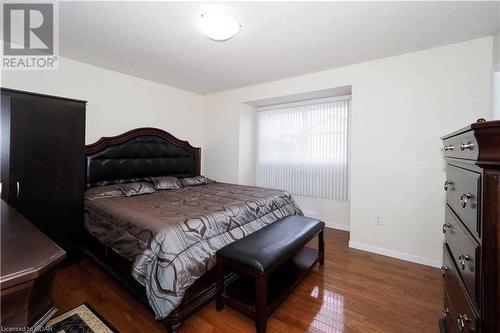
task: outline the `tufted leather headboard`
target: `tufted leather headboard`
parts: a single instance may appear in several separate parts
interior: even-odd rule
[[[86,188],[139,181],[146,181],[155,176],[166,176],[189,177],[200,175],[200,148],[193,147],[187,141],[183,141],[160,129],[152,128],[138,128],[113,137],[104,137],[92,144],[86,146]]]

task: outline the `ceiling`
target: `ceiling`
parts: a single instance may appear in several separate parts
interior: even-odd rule
[[[375,59],[493,34],[499,28],[500,2],[235,2],[218,4],[191,2],[59,2],[60,54],[66,57],[198,93],[206,94]],[[242,25],[241,32],[227,42],[216,42],[205,37],[197,28],[197,19],[202,11],[219,6],[236,16]]]

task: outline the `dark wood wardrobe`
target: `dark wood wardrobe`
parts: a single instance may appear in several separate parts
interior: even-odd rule
[[[15,208],[31,222],[62,247],[71,252],[75,249],[70,246],[78,232],[74,226],[82,226],[85,159],[84,153],[85,139],[85,116],[86,102],[78,100],[1,88],[1,167],[2,199]]]

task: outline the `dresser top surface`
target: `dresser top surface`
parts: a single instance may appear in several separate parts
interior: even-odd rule
[[[479,130],[489,128],[497,128],[499,132],[500,130],[500,120],[496,120],[492,121],[488,121],[476,122],[450,133],[440,138],[443,140],[460,134],[466,132],[473,130]]]
[[[1,257],[0,284],[2,289],[14,285],[37,278],[47,269],[60,262],[65,257],[65,252],[57,245],[18,212],[7,204],[2,200],[0,200],[1,228]]]

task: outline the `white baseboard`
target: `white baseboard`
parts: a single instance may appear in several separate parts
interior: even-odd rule
[[[339,230],[346,231],[350,231],[350,227],[349,225],[334,223],[326,221],[324,221],[326,226],[326,227]]]
[[[421,257],[406,253],[387,249],[370,245],[349,241],[349,247],[360,250],[378,254],[399,259],[416,263],[437,268],[441,267],[442,263],[440,260],[437,260]]]

